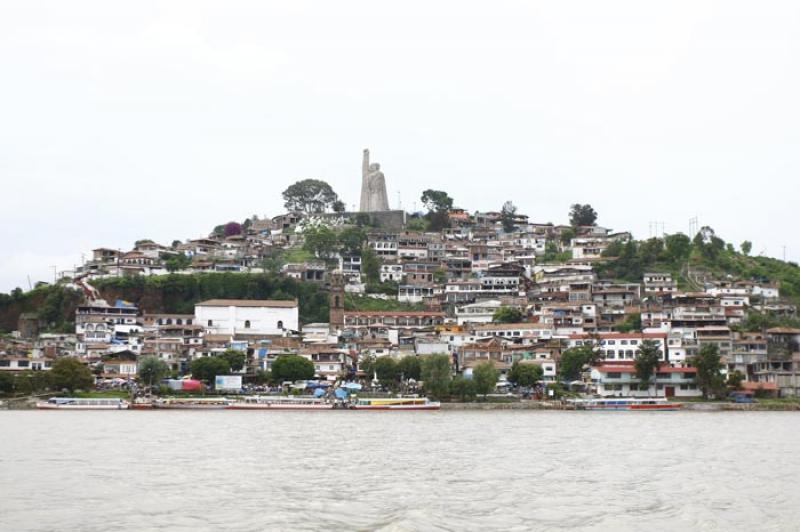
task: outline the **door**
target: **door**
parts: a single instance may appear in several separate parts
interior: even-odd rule
[[[668,398],[674,397],[675,393],[675,387],[673,386],[665,386],[665,396]]]

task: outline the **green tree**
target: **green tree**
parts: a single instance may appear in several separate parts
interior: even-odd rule
[[[59,390],[66,389],[71,392],[77,390],[88,390],[94,387],[94,378],[90,370],[86,365],[76,358],[72,357],[64,357],[56,360],[51,370],[51,376],[54,387]]]
[[[732,390],[736,391],[742,389],[742,384],[746,379],[745,375],[741,371],[737,370],[728,375],[727,386]]]
[[[452,377],[452,369],[450,356],[446,354],[439,354],[435,355],[428,355],[422,358],[421,365],[421,375],[423,382],[425,392],[433,398],[441,399],[446,397],[449,389],[449,384]]]
[[[421,200],[424,206],[430,211],[449,211],[453,205],[453,200],[446,192],[437,190],[427,189],[422,193]]]
[[[507,377],[508,381],[519,387],[532,387],[543,378],[543,369],[540,364],[530,363],[524,363],[517,359],[512,365]]]
[[[280,355],[272,364],[271,371],[274,379],[279,382],[288,381],[308,380],[313,378],[315,373],[315,368],[313,363],[309,360],[298,355]]]
[[[216,376],[230,373],[230,364],[225,358],[216,356],[209,356],[195,359],[191,364],[191,373],[194,378],[205,382],[206,384],[211,385],[214,383]]]
[[[692,243],[689,237],[681,233],[677,233],[665,236],[664,240],[665,244],[665,250],[667,258],[674,263],[679,263],[684,261],[688,258],[691,251]]]
[[[510,233],[514,231],[515,225],[515,216],[517,211],[517,207],[510,201],[506,201],[503,205],[501,212],[501,221],[503,229],[506,233]]]
[[[8,372],[2,371],[4,372],[0,372],[0,393],[5,394],[11,394],[14,390],[14,377]]]
[[[421,376],[421,366],[420,359],[414,355],[409,355],[400,359],[398,363],[398,369],[403,379],[407,380],[412,379],[416,381],[420,380]]]
[[[591,365],[597,363],[599,359],[599,352],[593,345],[584,345],[570,348],[564,351],[561,356],[559,363],[559,371],[561,380],[571,381],[580,379],[581,374],[585,365]]]
[[[492,320],[495,323],[518,323],[523,321],[523,314],[519,309],[512,307],[500,307],[494,312]]]
[[[330,258],[337,250],[339,246],[337,235],[333,230],[326,226],[321,225],[316,227],[309,227],[303,231],[304,240],[303,249],[311,253],[320,258]]]
[[[590,204],[573,204],[571,207],[569,216],[571,225],[575,227],[580,226],[591,226],[596,225],[597,214]]]
[[[338,239],[340,251],[342,254],[351,255],[361,255],[365,243],[367,238],[366,232],[360,226],[346,228],[338,235]]]
[[[368,283],[380,283],[380,274],[381,260],[371,248],[365,248],[362,254],[362,271],[365,275]]]
[[[578,232],[573,228],[566,228],[561,231],[559,239],[561,243],[566,246],[570,244],[572,239],[576,237]]]
[[[623,321],[619,324],[614,326],[615,331],[623,332],[640,331],[642,327],[641,314],[637,313],[635,314],[628,314]]]
[[[368,354],[359,355],[358,360],[358,369],[363,372],[366,376],[368,381],[370,381],[374,378],[375,372],[375,366],[376,356]]]
[[[262,385],[272,383],[274,381],[271,371],[257,370],[254,376],[253,380],[255,384]]]
[[[662,357],[662,353],[655,341],[651,340],[643,340],[640,346],[634,362],[635,374],[641,385],[645,386],[649,391],[649,386],[658,370]]]
[[[449,394],[454,397],[456,397],[462,402],[470,402],[475,400],[476,396],[476,389],[475,382],[472,380],[463,378],[462,376],[457,376],[449,383]]]
[[[141,382],[151,386],[155,384],[159,384],[169,373],[169,367],[166,362],[155,356],[144,356],[139,359],[138,364],[138,377]]]
[[[165,264],[167,271],[171,273],[185,269],[192,265],[192,261],[189,257],[182,253],[173,255],[166,259]]]
[[[430,230],[437,231],[449,226],[449,212],[453,205],[453,200],[446,192],[429,189],[423,192],[421,199],[423,204],[428,210],[426,217]]]
[[[239,371],[243,369],[245,365],[247,358],[246,353],[239,350],[231,349],[227,349],[220,355],[228,361],[231,371]]]
[[[747,241],[743,241],[740,247],[742,253],[746,256],[748,256],[752,250],[752,242],[745,240]]]
[[[390,355],[376,358],[374,365],[374,371],[377,376],[379,383],[384,387],[391,388],[395,387],[400,375],[400,371],[397,363]]]
[[[344,202],[340,200],[337,200],[332,203],[332,210],[337,213],[344,213],[346,210],[346,206]]]
[[[721,371],[723,367],[718,347],[714,344],[703,344],[697,355],[691,357],[690,364],[696,368],[696,381],[702,392],[704,399],[715,393],[722,387],[723,381]]]
[[[486,395],[494,390],[499,376],[499,372],[495,367],[493,361],[487,361],[477,364],[473,370],[472,376],[475,383],[476,391],[486,397]]]
[[[282,194],[285,202],[284,204],[285,208],[291,211],[300,211],[310,214],[326,212],[325,210],[334,206],[338,199],[338,195],[334,192],[330,185],[324,181],[313,179],[307,179],[296,182],[286,189]]]

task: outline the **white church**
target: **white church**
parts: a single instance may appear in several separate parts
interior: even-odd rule
[[[207,334],[220,334],[233,335],[239,333],[244,333],[270,335],[282,335],[287,331],[299,331],[299,308],[297,300],[254,300],[212,299],[195,304],[195,313],[196,323],[204,328]]]

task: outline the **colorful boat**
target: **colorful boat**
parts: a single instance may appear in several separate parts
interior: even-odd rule
[[[198,409],[204,410],[215,409],[225,409],[232,401],[224,397],[205,397],[199,398],[189,397],[185,398],[173,397],[169,398],[157,399],[152,402],[152,408],[161,409],[189,409],[193,410]]]
[[[621,397],[615,398],[576,399],[569,402],[578,410],[626,411],[671,411],[678,410],[683,407],[682,403],[668,401],[666,398],[640,398]]]
[[[440,402],[432,401],[425,397],[402,397],[400,398],[354,398],[350,404],[350,409],[361,410],[440,410]]]
[[[224,408],[232,410],[328,410],[334,408],[334,404],[323,398],[309,397],[285,396],[246,396],[240,400],[232,401]]]
[[[61,397],[55,397],[45,401],[39,401],[36,405],[37,409],[52,410],[126,410],[130,406],[128,402],[119,398],[83,398]]]

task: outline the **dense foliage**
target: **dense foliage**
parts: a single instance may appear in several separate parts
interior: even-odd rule
[[[141,382],[148,385],[156,385],[169,374],[169,367],[166,362],[155,356],[145,356],[138,359],[138,377]]]
[[[437,399],[441,399],[447,397],[452,376],[452,369],[450,356],[446,354],[438,354],[422,357],[421,364],[421,375],[423,382],[425,392],[430,396]]]
[[[511,307],[499,307],[494,313],[492,319],[493,323],[520,323],[523,319],[523,314],[519,309]]]
[[[272,364],[271,373],[273,378],[276,382],[305,380],[312,379],[315,373],[314,364],[309,359],[296,355],[280,355]]]
[[[135,303],[145,312],[193,313],[195,303],[205,300],[217,298],[234,299],[298,299],[301,323],[327,322],[329,309],[327,293],[314,283],[304,283],[272,273],[258,274],[228,273],[202,273],[204,274],[184,275],[176,274],[163,276],[111,278],[94,281],[94,285],[108,301],[121,299]]]
[[[57,390],[67,389],[71,392],[78,390],[90,390],[94,384],[94,378],[91,372],[87,366],[77,358],[69,357],[64,357],[57,360],[50,371],[50,375],[52,387]]]
[[[341,210],[343,205],[338,203],[339,197],[333,190],[329,184],[324,181],[313,179],[306,179],[297,182],[286,189],[282,194],[285,202],[283,206],[290,211],[302,211],[309,214],[325,212],[326,209],[336,207]]]
[[[507,377],[508,381],[517,386],[524,387],[532,387],[543,378],[543,369],[540,364],[522,363],[519,359],[513,363]]]
[[[704,398],[714,395],[718,395],[724,390],[724,380],[721,373],[723,366],[718,347],[713,344],[705,344],[700,349],[697,355],[693,356],[690,360],[690,364],[697,369],[696,380],[698,386],[701,390]]]
[[[597,213],[590,204],[572,204],[569,215],[571,226],[591,226],[596,224],[597,217]]]
[[[229,362],[224,357],[211,356],[194,359],[191,364],[191,373],[193,378],[204,382],[209,385],[213,385],[217,375],[224,375],[230,373],[231,370]]]
[[[495,367],[493,361],[485,361],[476,365],[472,374],[476,392],[485,396],[494,390],[499,376],[499,372]]]

